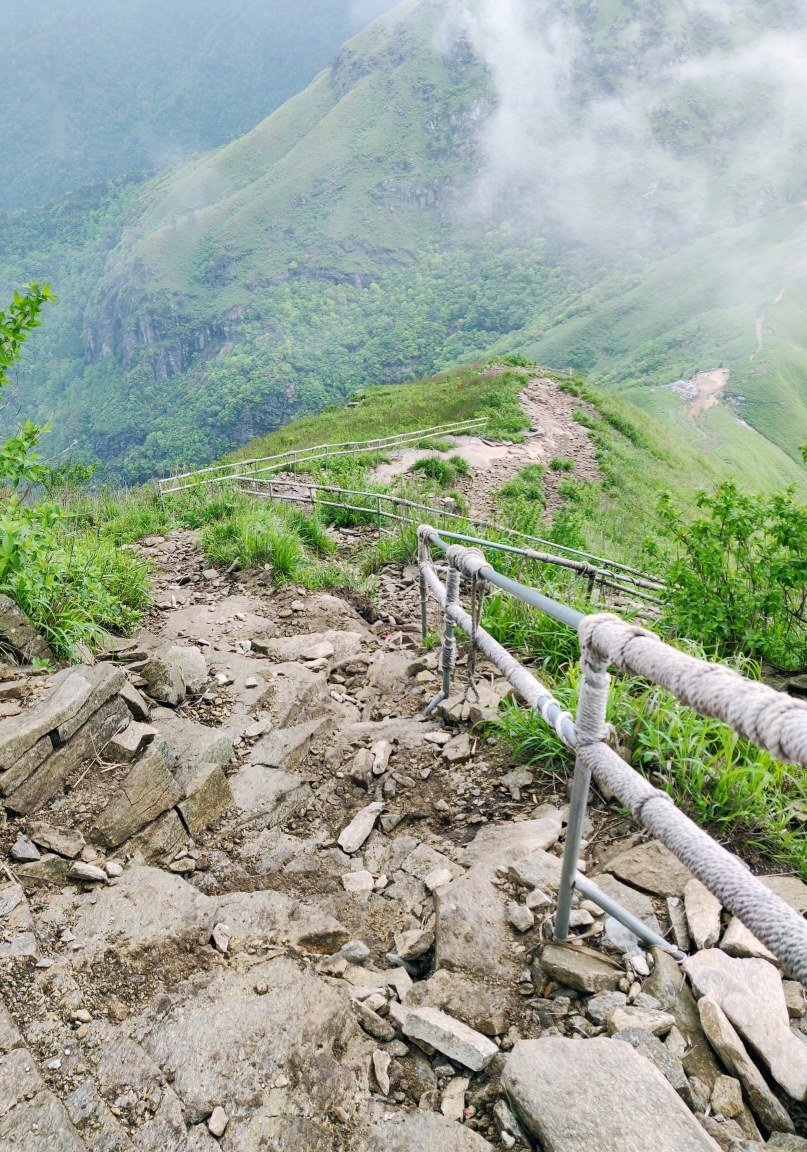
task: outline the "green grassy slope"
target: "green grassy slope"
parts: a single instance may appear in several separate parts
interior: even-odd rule
[[[27,413],[54,418],[53,449],[77,439],[82,452],[105,460],[108,475],[137,481],[174,466],[200,464],[372,383],[407,381],[495,351],[520,350],[559,369],[571,365],[656,411],[650,387],[723,364],[732,370],[729,391],[747,396],[743,417],[762,434],[749,453],[745,428],[712,412],[702,431],[679,427],[731,468],[753,458],[751,482],[769,485],[803,475],[797,448],[807,436],[799,280],[807,131],[792,63],[771,69],[783,43],[801,44],[805,20],[796,8],[763,0],[736,7],[729,22],[676,1],[569,7],[547,0],[529,9],[520,38],[502,51],[489,22],[504,11],[477,2],[459,22],[447,0],[406,0],[346,45],[330,69],[245,137],[130,191],[105,192],[107,208],[56,241],[43,225],[30,245],[34,258],[18,259],[38,225],[22,213],[0,225],[0,284],[52,274],[62,301],[46,322],[18,398]],[[763,350],[753,359],[756,319],[785,283],[787,292],[763,322]]]
[[[0,137],[3,141],[3,165],[0,174],[0,210],[13,210],[44,202],[93,181],[106,181],[123,173],[147,170],[223,143],[246,132],[306,84],[361,26],[392,5],[392,0],[294,0],[133,0],[112,4],[97,0],[31,0],[0,8],[0,40],[3,46],[3,85],[0,94]]]

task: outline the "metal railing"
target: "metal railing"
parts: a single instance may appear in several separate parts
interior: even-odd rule
[[[591,776],[630,810],[635,820],[647,828],[781,961],[785,970],[803,982],[807,979],[807,922],[675,806],[669,795],[653,787],[607,745],[605,720],[610,680],[607,670],[609,663],[667,688],[682,702],[705,714],[721,719],[741,735],[781,758],[807,764],[807,707],[756,682],[748,681],[724,666],[701,661],[666,645],[657,636],[613,616],[583,614],[495,571],[478,549],[449,544],[432,525],[419,527],[419,561],[422,626],[426,636],[428,593],[433,595],[444,612],[445,624],[441,656],[442,688],[426,709],[427,713],[450,694],[451,673],[455,658],[454,626],[460,626],[473,642],[576,756],[553,935],[556,942],[568,941],[573,891],[577,890],[630,930],[643,944],[661,947],[682,961],[684,954],[583,876],[578,867]],[[552,693],[478,624],[477,584],[493,584],[578,632],[581,644],[581,678],[576,720],[553,698]],[[431,558],[431,547],[447,554],[446,583],[442,584]],[[462,576],[471,580],[472,616],[458,602]]]
[[[266,479],[259,481],[249,481],[249,487],[241,489],[258,498],[298,503],[309,503],[314,507],[329,508],[374,517],[379,533],[385,520],[413,524],[419,523],[423,515],[463,525],[468,524],[493,532],[507,534],[510,538],[532,542],[538,539],[512,529],[394,495],[291,480]],[[652,605],[661,605],[662,601],[647,593],[665,591],[665,584],[653,576],[619,563],[567,548],[572,556],[532,549],[457,533],[441,528],[444,537],[480,545],[531,560],[564,568],[587,580],[589,596],[596,586],[613,589]],[[563,547],[546,541],[554,549]],[[363,505],[351,501],[364,500]],[[338,497],[330,501],[328,495]]]
[[[271,456],[238,461],[172,475],[157,481],[160,497],[199,486],[217,484],[229,481],[250,482],[278,471],[292,470],[296,473],[303,465],[324,459],[326,469],[330,460],[343,456],[357,456],[375,452],[377,463],[382,452],[416,446],[422,441],[435,440],[445,436],[472,435],[485,435],[489,418],[481,417],[369,440],[324,444],[292,450]]]

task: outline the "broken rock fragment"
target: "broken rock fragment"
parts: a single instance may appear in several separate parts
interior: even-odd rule
[[[474,1071],[482,1071],[498,1052],[498,1048],[490,1039],[440,1010],[428,1007],[421,1007],[407,1011],[403,1030],[405,1035],[430,1044],[440,1052]]]
[[[349,824],[343,829],[338,838],[338,843],[341,849],[348,854],[355,853],[364,843],[371,833],[377,817],[384,807],[383,802],[373,802],[360,810]]]

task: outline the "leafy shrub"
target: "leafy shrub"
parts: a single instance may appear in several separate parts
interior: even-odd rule
[[[695,502],[704,515],[688,521],[667,494],[658,503],[659,543],[647,546],[660,563],[667,583],[664,625],[674,633],[700,641],[710,653],[743,653],[789,670],[807,665],[807,506],[796,502],[794,488],[769,496],[742,492],[732,480],[721,483],[713,495],[700,491]]]
[[[503,484],[498,493],[498,499],[505,502],[519,499],[538,502],[543,507],[545,500],[543,488],[543,481],[544,467],[539,464],[528,464],[519,470],[518,474]]]
[[[557,472],[570,472],[574,470],[574,459],[554,457],[550,463],[550,470]]]
[[[448,463],[453,467],[457,476],[468,478],[471,474],[471,470],[466,460],[461,455],[452,455],[449,459]]]

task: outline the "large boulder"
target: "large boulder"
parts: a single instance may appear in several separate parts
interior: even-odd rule
[[[559,1036],[517,1042],[506,1064],[501,1083],[526,1128],[538,1138],[546,1152],[579,1152],[583,1149],[614,1152],[717,1152],[718,1145],[704,1130],[656,1066],[628,1044],[600,1037],[581,1043]]]
[[[53,663],[55,658],[50,648],[32,625],[27,617],[11,598],[5,595],[0,595],[0,640],[12,648],[18,657],[25,663],[32,663],[36,658]]]
[[[93,842],[109,847],[117,847],[173,806],[181,797],[181,791],[171,771],[173,753],[164,741],[158,740],[150,746],[145,754],[130,771],[88,832],[88,838]]]

